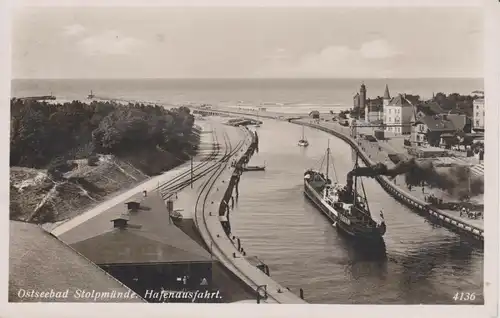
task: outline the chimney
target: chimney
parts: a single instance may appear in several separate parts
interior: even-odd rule
[[[112,220],[110,221],[113,222],[113,227],[115,228],[124,229],[128,227],[128,224],[129,218],[126,216],[123,215],[119,217]]]
[[[135,212],[139,209],[140,205],[140,203],[139,202],[132,201],[124,203],[127,205],[127,209],[130,211]]]

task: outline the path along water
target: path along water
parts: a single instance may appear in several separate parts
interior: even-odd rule
[[[306,300],[311,303],[362,304],[453,304],[455,292],[467,292],[476,294],[475,303],[483,303],[483,251],[472,246],[457,235],[443,228],[438,228],[396,201],[385,192],[375,180],[365,178],[364,183],[374,218],[378,217],[379,211],[383,209],[388,229],[385,238],[387,249],[387,260],[373,259],[338,233],[334,227],[302,195],[303,173],[309,167],[319,168],[329,138],[338,180],[344,183],[347,172],[352,168],[351,149],[347,144],[326,133],[308,128],[304,131],[311,145],[305,149],[297,146],[297,142],[303,132],[301,127],[290,123],[266,120],[258,130],[260,142],[259,151],[251,160],[251,164],[261,164],[266,161],[266,172],[245,173],[240,182],[240,198],[231,219],[234,234],[240,237],[246,251],[261,258],[269,265],[272,277],[284,286],[294,289],[304,288]]]

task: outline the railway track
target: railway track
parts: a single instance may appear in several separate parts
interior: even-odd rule
[[[197,219],[201,219],[202,224],[207,230],[207,238],[214,243],[210,244],[213,252],[214,247],[220,250],[218,254],[224,258],[229,264],[233,264],[233,268],[250,283],[250,287],[259,292],[264,297],[259,289],[259,285],[243,271],[238,266],[234,265],[233,260],[231,255],[227,255],[222,248],[219,247],[216,240],[208,229],[208,225],[206,217],[205,208],[207,204],[208,198],[215,184],[220,176],[226,170],[230,158],[242,148],[243,142],[238,144],[234,150],[227,135],[224,135],[224,140],[226,148],[224,158],[224,160],[220,161],[216,170],[203,185],[200,194],[197,199],[195,207],[195,213],[194,218],[196,226],[199,230],[200,226]],[[277,303],[281,303],[277,299],[267,292],[267,298]],[[201,215],[197,215],[200,210]],[[202,205],[200,208],[200,202]]]
[[[231,156],[235,153],[230,150],[225,149],[225,152],[221,158],[214,162],[214,160],[221,154],[220,145],[215,129],[213,132],[214,148],[211,154],[195,166],[192,167],[193,175],[192,182],[196,181],[204,177],[217,169],[220,163],[227,162]],[[190,170],[180,174],[174,178],[163,184],[159,187],[162,198],[167,199],[191,184],[191,178],[181,181],[179,181],[191,175],[191,170]],[[244,140],[237,144],[237,151],[243,146]],[[227,133],[224,133],[225,144],[227,148],[227,142],[228,138]]]
[[[171,196],[176,192],[181,190],[188,185],[189,185],[191,180],[184,181],[178,182],[191,174],[191,168],[190,170],[182,173],[164,183],[159,186],[159,189],[163,199],[165,199]],[[201,174],[207,173],[210,168],[203,170],[202,169],[211,163],[216,159],[220,152],[220,146],[217,139],[217,134],[214,128],[212,134],[214,143],[214,147],[209,155],[201,160],[201,162],[193,166],[192,173],[193,171],[193,181],[199,179]]]

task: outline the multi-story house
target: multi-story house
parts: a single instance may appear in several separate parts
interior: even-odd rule
[[[485,112],[484,97],[476,98],[473,102],[473,130],[476,131],[484,131],[485,117]]]
[[[389,100],[384,97],[384,104],[383,109],[384,113],[383,120],[384,126],[386,124],[385,131],[399,135],[410,134],[412,130],[411,121],[414,114],[414,107],[412,103],[406,98],[405,94],[399,94]]]

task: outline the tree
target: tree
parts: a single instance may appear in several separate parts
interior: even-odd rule
[[[29,101],[12,98],[11,103],[11,125],[10,144],[11,152],[10,157],[11,165],[26,166],[35,168],[52,167],[54,159],[61,156],[71,158],[78,156],[86,157],[95,151],[114,154],[133,153],[143,148],[165,147],[175,145],[174,150],[182,153],[187,146],[187,142],[190,137],[194,123],[194,117],[186,106],[171,110],[156,106],[148,106],[141,104],[131,104],[124,106],[108,102],[95,101],[88,105],[78,101],[54,105],[36,101]]]

